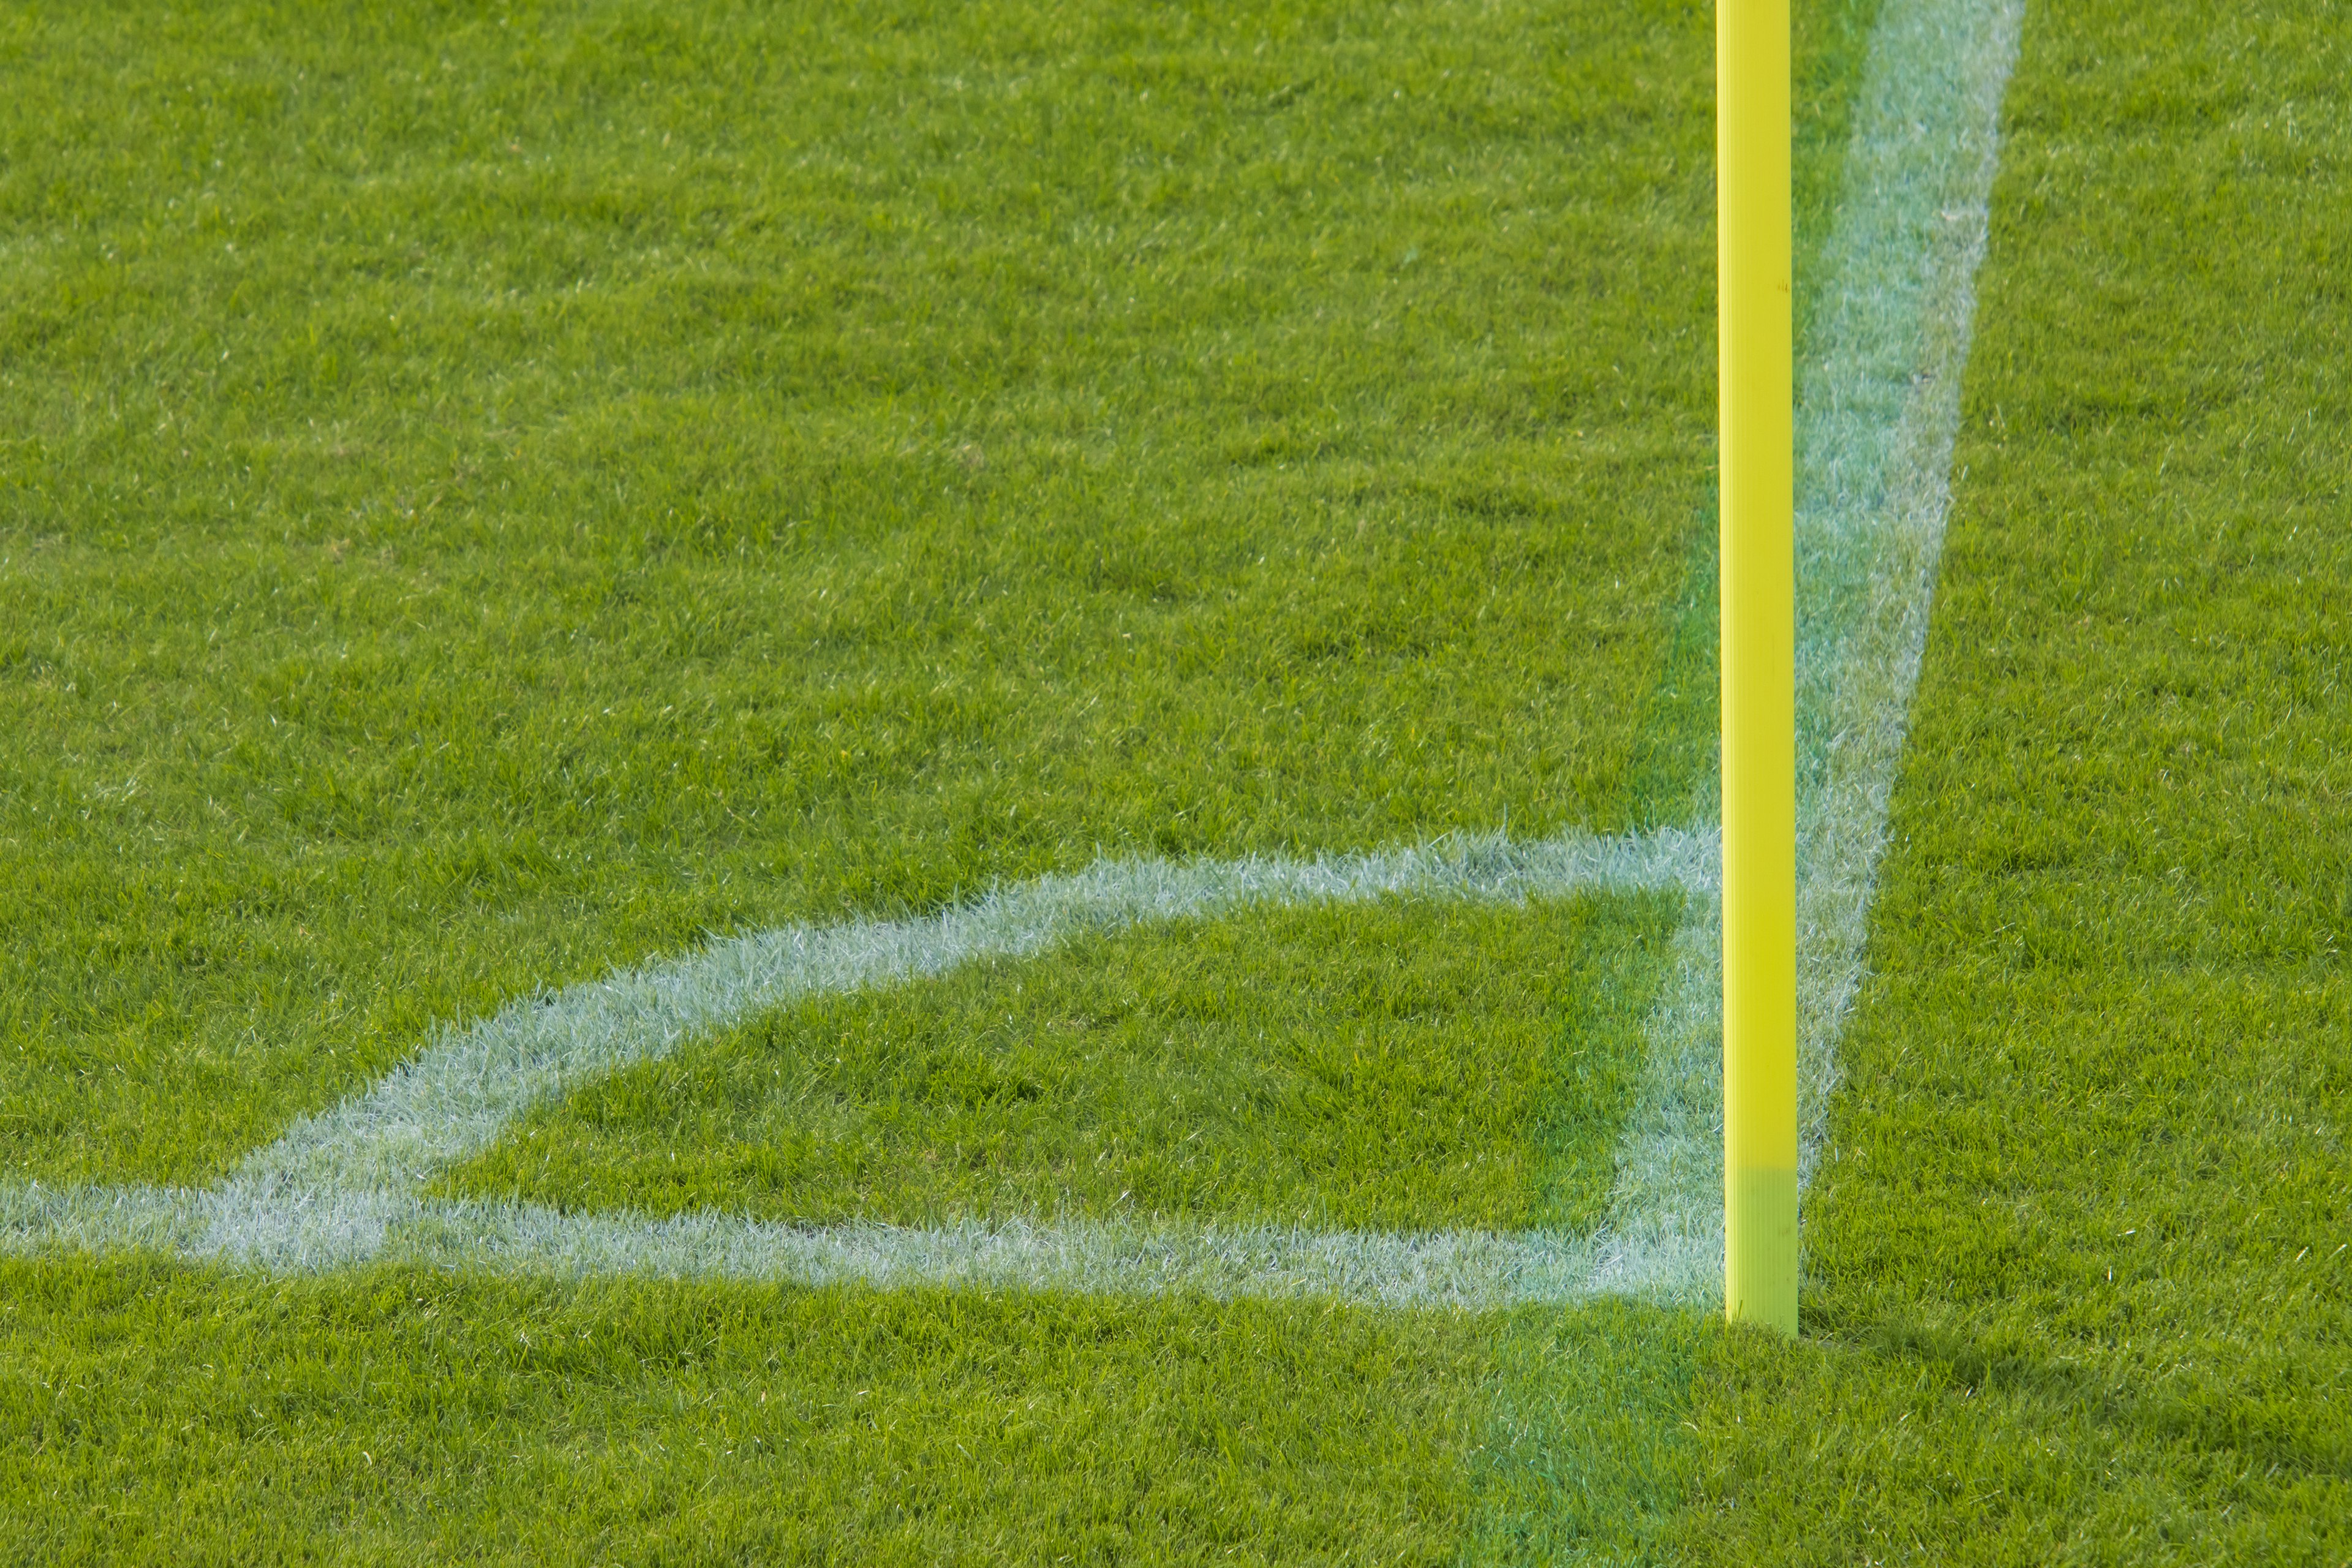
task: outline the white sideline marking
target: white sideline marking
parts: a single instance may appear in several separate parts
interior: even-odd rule
[[[1951,457],[1998,153],[2000,100],[2017,54],[2023,0],[1885,0],[1874,33],[1854,112],[1842,203],[1822,261],[1831,281],[1798,368],[1797,460],[1801,1179],[1811,1177],[1837,1075],[1836,1043],[1862,977],[1869,905],[1924,644],[1949,495]],[[1718,1303],[1723,1266],[1720,918],[1687,921],[1676,939],[1669,984],[1651,1022],[1647,1073],[1619,1149],[1619,1175],[1593,1289]]]
[[[1087,870],[1016,885],[931,917],[816,928],[794,926],[720,941],[698,952],[520,1002],[429,1048],[362,1095],[301,1123],[247,1161],[237,1180],[273,1189],[349,1188],[397,1190],[487,1148],[527,1108],[630,1063],[666,1056],[679,1041],[803,995],[852,990],[940,973],[980,957],[1034,953],[1082,931],[1228,913],[1246,906],[1368,901],[1391,893],[1506,902],[1591,888],[1708,885],[1715,853],[1713,837],[1675,830],[1636,838],[1574,837],[1517,845],[1497,837],[1460,838],[1418,848],[1307,860],[1256,856],[1227,862],[1100,861]]]
[[[1247,906],[1368,901],[1391,895],[1508,903],[1586,890],[1680,888],[1709,910],[1719,848],[1713,834],[1669,829],[1620,839],[1576,836],[1516,845],[1499,837],[1460,838],[1413,849],[1304,860],[1255,857],[1226,862],[1103,861],[1081,874],[1043,878],[929,918],[762,931],[509,1006],[437,1043],[365,1093],[297,1125],[214,1189],[0,1187],[0,1247],[138,1246],[275,1270],[310,1270],[381,1260],[488,1263],[556,1274],[704,1275],[778,1280],[1029,1284],[1114,1291],[1175,1288],[1215,1296],[1330,1294],[1387,1301],[1483,1305],[1587,1293],[1593,1242],[1540,1234],[1309,1232],[1276,1227],[1070,1224],[793,1226],[707,1214],[657,1220],[627,1215],[572,1215],[537,1205],[425,1198],[418,1189],[436,1170],[487,1148],[528,1108],[629,1063],[660,1058],[685,1039],[796,997],[906,982],[986,956],[1036,952],[1082,931],[1228,913]]]
[[[1922,658],[1951,494],[1953,451],[1998,159],[2001,100],[2018,54],[2025,0],[1888,0],[1879,17],[1856,113],[1857,132],[1844,172],[1846,192],[1824,263],[1837,288],[1825,298],[1820,353],[1799,366],[1798,644],[1801,1073],[1803,1174],[1808,1178],[1822,1146],[1829,1099],[1837,1082],[1836,1043],[1863,977],[1869,909]]]
[[[0,1189],[0,1251],[140,1249],[302,1273],[370,1261],[568,1278],[719,1279],[741,1281],[1051,1289],[1097,1294],[1180,1292],[1221,1300],[1332,1298],[1387,1305],[1480,1309],[1590,1296],[1599,1252],[1591,1239],[1544,1233],[1312,1231],[1268,1226],[1004,1221],[918,1228],[866,1224],[800,1226],[702,1212],[659,1219],[625,1213],[563,1214],[538,1205],[427,1199],[399,1192],[312,1192],[272,1204],[232,1189],[53,1188],[20,1184]]]
[[[203,1191],[0,1184],[0,1253],[139,1247],[274,1269],[320,1268],[375,1258],[551,1272],[1286,1296],[1469,1306],[1628,1292],[1702,1302],[1720,1298],[1720,958],[1713,831],[1666,831],[1633,839],[1479,840],[1321,861],[1118,862],[1013,888],[933,918],[757,933],[509,1007],[436,1044],[366,1093],[299,1124],[217,1187]],[[1610,1220],[1594,1237],[1389,1234],[1058,1222],[933,1228],[777,1226],[724,1216],[567,1215],[532,1205],[426,1200],[416,1190],[436,1169],[483,1149],[529,1106],[701,1032],[798,995],[910,980],[985,955],[1032,953],[1081,931],[1225,912],[1254,903],[1359,901],[1393,893],[1511,900],[1589,888],[1670,886],[1691,895],[1664,994],[1648,1024],[1649,1063],[1622,1143]],[[1818,1155],[1840,1030],[1861,979],[1869,901],[1927,627],[1998,142],[1999,103],[2016,54],[2023,0],[1886,0],[1864,69],[1819,330],[1799,370],[1800,1007],[1806,1172]]]

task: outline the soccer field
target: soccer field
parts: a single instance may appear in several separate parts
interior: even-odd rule
[[[2346,333],[2347,45],[2324,5],[2243,15],[1935,0],[1798,5],[1800,750],[1808,1339],[1791,1345],[1721,1329],[1714,898],[1710,16],[1580,0],[1569,5],[1234,11],[578,5],[530,10],[28,8],[5,20],[6,512],[0,516],[0,1545],[13,1559],[2314,1562],[2352,1558],[2345,858]]]

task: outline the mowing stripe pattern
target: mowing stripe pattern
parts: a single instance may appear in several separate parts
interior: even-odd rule
[[[1475,839],[1317,861],[1114,862],[1011,888],[930,918],[751,932],[687,956],[523,1001],[439,1040],[369,1091],[297,1126],[211,1190],[0,1184],[0,1251],[147,1247],[268,1270],[320,1269],[379,1258],[528,1271],[1280,1296],[1475,1307],[1622,1292],[1704,1303],[1721,1290],[1720,990],[1716,833],[1693,827],[1624,838]],[[1279,904],[1363,901],[1394,894],[1509,901],[1596,889],[1662,888],[1686,895],[1669,980],[1646,1028],[1647,1066],[1621,1146],[1609,1221],[1594,1235],[1382,1234],[1180,1225],[1034,1224],[795,1226],[714,1215],[565,1215],[538,1205],[431,1200],[419,1190],[436,1170],[483,1150],[531,1105],[793,997],[915,981],[982,957],[1032,954],[1086,931]],[[1840,1029],[1859,982],[1870,895],[1927,622],[2005,84],[2017,49],[2022,0],[1886,0],[1870,47],[1817,333],[1799,364],[1799,722],[1801,1078],[1808,1172],[1819,1148]]]

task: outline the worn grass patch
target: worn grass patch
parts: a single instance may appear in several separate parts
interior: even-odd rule
[[[1657,987],[1682,900],[1661,893],[1501,908],[1414,900],[1289,910],[1092,936],[1040,957],[983,963],[921,985],[803,1001],[691,1049],[588,1087],[523,1123],[501,1145],[451,1174],[446,1189],[590,1209],[723,1210],[777,1219],[933,1223],[971,1216],[1182,1216],[1343,1228],[1513,1228],[1540,1223],[1587,1228],[1601,1217],[1614,1174],[1615,1137],[1642,1064],[1642,1018]]]

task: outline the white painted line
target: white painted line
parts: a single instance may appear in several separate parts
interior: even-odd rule
[[[715,1279],[818,1285],[1030,1289],[1114,1295],[1179,1292],[1221,1300],[1332,1298],[1391,1305],[1475,1310],[1580,1299],[1591,1293],[1596,1249],[1590,1239],[1539,1233],[1311,1231],[1271,1226],[1018,1221],[928,1227],[859,1224],[801,1226],[704,1213],[655,1219],[625,1213],[565,1214],[540,1205],[428,1199],[380,1192],[313,1193],[289,1203],[235,1190],[60,1188],[22,1184],[0,1188],[0,1252],[144,1248],[284,1272],[312,1272],[370,1261],[570,1278]]]
[[[1861,979],[1872,892],[1925,638],[1948,500],[1951,456],[1998,152],[2000,100],[2016,58],[2023,0],[1885,0],[1865,63],[1838,215],[1822,262],[1831,281],[1798,372],[1799,979],[1802,1175],[1809,1178],[1822,1146],[1840,1034]],[[1719,916],[1686,926],[1676,942],[1674,978],[1652,1022],[1648,1073],[1624,1137],[1598,1286],[1697,1301],[1719,1301],[1723,1262]]]
[[[384,1258],[547,1271],[1283,1295],[1468,1306],[1619,1292],[1707,1301],[1720,1291],[1720,1009],[1714,833],[1668,830],[1636,839],[1478,840],[1318,861],[1115,862],[1024,885],[929,919],[763,931],[515,1005],[436,1043],[368,1092],[296,1126],[220,1187],[203,1192],[0,1184],[0,1253],[142,1247],[272,1269],[314,1269]],[[1392,893],[1507,900],[1598,888],[1661,886],[1692,895],[1665,993],[1648,1025],[1649,1063],[1622,1143],[1610,1220],[1595,1237],[1370,1234],[1059,1223],[923,1229],[774,1226],[721,1216],[565,1215],[527,1205],[434,1202],[416,1194],[432,1171],[486,1148],[519,1113],[587,1080],[794,996],[908,981],[983,956],[1034,952],[1082,931],[1228,912],[1248,905],[1366,900]],[[1998,138],[1999,104],[2016,51],[2022,0],[1886,0],[1865,70],[1816,347],[1799,369],[1800,988],[1807,1170],[1819,1151],[1839,1032],[1860,980],[1869,903],[1928,616]]]
[[[1182,1293],[1221,1300],[1333,1298],[1390,1305],[1485,1309],[1531,1301],[1563,1301],[1586,1295],[1591,1270],[1590,1242],[1544,1234],[1313,1231],[1242,1226],[1013,1222],[919,1228],[864,1225],[800,1227],[698,1214],[655,1221],[626,1215],[565,1215],[544,1209],[500,1205],[465,1211],[444,1205],[400,1235],[396,1250],[407,1256],[461,1264],[487,1252],[494,1265],[520,1272],[782,1280],[814,1284],[996,1287],[1117,1295]]]
[[[1229,861],[1104,860],[1087,870],[998,889],[975,902],[922,919],[770,930],[716,942],[699,952],[518,1003],[430,1047],[364,1094],[301,1123],[249,1160],[236,1180],[278,1189],[411,1189],[437,1168],[484,1150],[526,1109],[621,1067],[666,1055],[680,1042],[801,996],[860,989],[940,973],[980,957],[1034,953],[1082,931],[1228,913],[1247,906],[1366,901],[1393,894],[1490,901],[1561,895],[1581,889],[1705,885],[1713,873],[1712,835],[1670,831],[1617,839],[1576,836],[1520,844],[1492,836],[1445,840],[1416,848],[1311,859],[1253,857]]]
[[[1838,1079],[1836,1045],[1863,976],[1868,915],[1927,635],[1950,496],[1952,457],[1999,153],[2000,105],[2018,52],[2024,0],[1887,0],[1877,23],[1844,175],[1847,187],[1825,263],[1839,285],[1825,300],[1820,353],[1800,366],[1799,625],[1800,1031],[1803,1172],[1808,1178],[1822,1145],[1828,1103]]]
[[[1677,888],[1709,908],[1719,848],[1712,833],[1670,829],[1622,839],[1576,836],[1528,843],[1469,837],[1410,849],[1307,860],[1257,857],[1225,862],[1104,861],[1082,873],[1019,885],[929,918],[763,931],[513,1005],[437,1043],[369,1091],[295,1127],[219,1186],[203,1191],[0,1184],[0,1252],[139,1246],[270,1270],[313,1270],[390,1258],[477,1262],[562,1273],[714,1273],[758,1279],[1016,1282],[1113,1291],[1149,1286],[1227,1295],[1336,1293],[1401,1301],[1491,1303],[1579,1294],[1591,1272],[1589,1241],[1539,1235],[1315,1233],[1267,1228],[1066,1223],[917,1229],[877,1226],[799,1227],[716,1216],[566,1215],[533,1205],[427,1200],[417,1190],[436,1169],[485,1149],[530,1106],[627,1064],[662,1057],[684,1039],[799,996],[908,982],[983,956],[1036,952],[1081,931],[1229,913],[1243,907],[1367,901],[1392,895],[1501,903],[1596,890]]]

